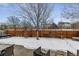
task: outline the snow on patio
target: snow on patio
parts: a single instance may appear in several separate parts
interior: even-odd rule
[[[75,55],[77,53],[77,49],[79,49],[79,42],[70,40],[69,39],[65,39],[53,38],[47,38],[41,37],[40,40],[36,40],[36,37],[26,37],[28,38],[20,37],[10,37],[12,38],[0,39],[0,43],[9,44],[23,45],[25,48],[31,49],[35,49],[41,46],[42,48],[48,50],[49,49],[54,50],[58,50],[67,51],[68,50],[74,53]]]

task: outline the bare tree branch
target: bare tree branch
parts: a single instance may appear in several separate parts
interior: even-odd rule
[[[22,17],[27,20],[28,20],[28,22],[34,26],[35,26],[35,27],[37,30],[38,33],[40,26],[41,28],[42,22],[44,27],[46,23],[47,25],[47,19],[50,18],[50,15],[52,11],[51,8],[48,7],[51,5],[44,3],[29,3],[27,4],[21,4],[19,5],[21,12],[20,12]],[[38,34],[37,32],[37,36],[38,38]]]

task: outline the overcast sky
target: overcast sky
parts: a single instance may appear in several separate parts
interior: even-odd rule
[[[7,3],[2,4],[4,3],[0,4],[0,23],[3,23],[7,21],[7,17],[9,16],[13,16],[16,15],[16,11],[18,8],[16,4],[11,3],[7,4]],[[60,4],[62,3],[58,4],[55,4],[54,7],[54,11],[53,11],[51,16],[56,24],[57,23],[60,21],[61,21],[61,12],[64,6],[64,4]],[[52,6],[51,8],[53,9]],[[62,19],[62,21],[63,21],[63,20]]]

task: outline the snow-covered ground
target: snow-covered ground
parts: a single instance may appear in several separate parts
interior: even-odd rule
[[[79,49],[79,42],[75,41],[73,41],[70,39],[66,39],[52,38],[43,38],[43,37],[39,39],[41,40],[36,40],[36,37],[26,37],[28,38],[20,37],[12,37],[10,38],[0,39],[0,43],[11,44],[22,45],[26,48],[31,49],[35,49],[41,46],[42,48],[48,50],[49,49],[54,50],[58,50],[67,51],[68,50],[74,53],[75,55],[77,53],[77,49]]]

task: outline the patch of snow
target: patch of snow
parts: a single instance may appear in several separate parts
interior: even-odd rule
[[[0,43],[11,44],[22,45],[26,48],[31,49],[35,49],[41,46],[42,48],[48,50],[48,49],[53,50],[58,50],[67,51],[68,50],[74,53],[75,55],[77,53],[77,49],[79,49],[79,42],[75,41],[70,40],[72,39],[67,39],[53,38],[45,38],[43,37],[39,38],[39,40],[36,39],[36,37],[26,37],[28,38],[20,37],[10,37],[12,38],[0,39]]]

